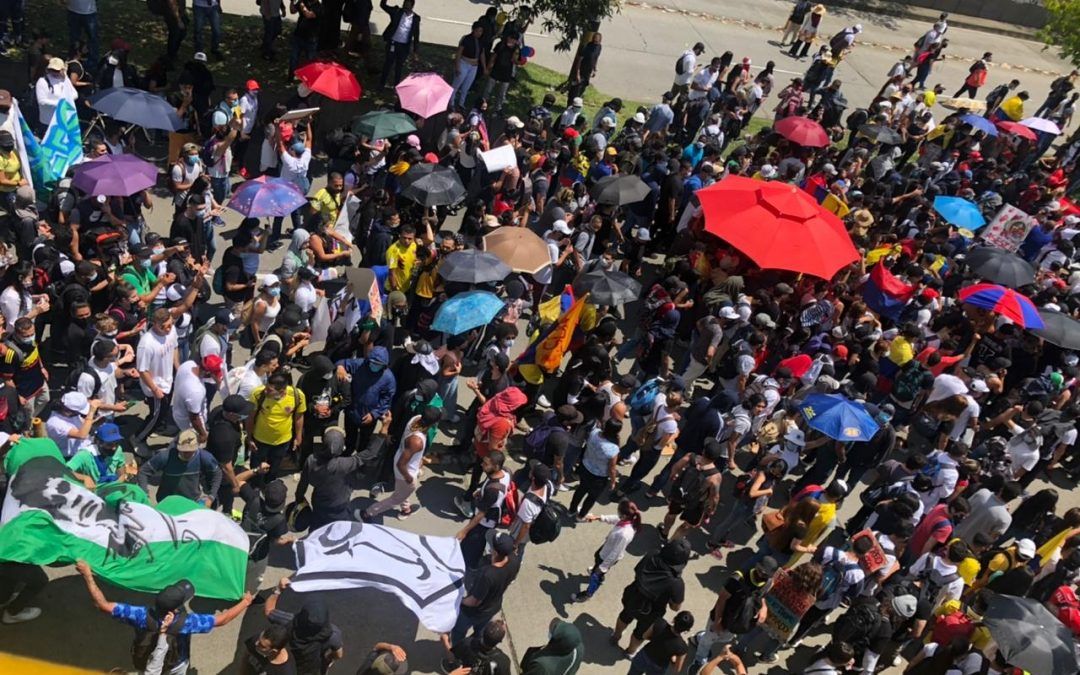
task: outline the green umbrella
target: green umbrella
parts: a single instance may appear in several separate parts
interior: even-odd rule
[[[353,119],[350,125],[352,132],[365,136],[371,140],[381,139],[416,132],[416,126],[408,115],[396,112],[381,110],[367,113]]]

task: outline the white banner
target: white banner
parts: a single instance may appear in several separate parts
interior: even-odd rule
[[[1013,205],[1005,204],[980,234],[985,243],[1008,251],[1016,252],[1025,239],[1030,230],[1035,226],[1036,222],[1034,218]]]
[[[320,528],[295,544],[298,568],[290,587],[297,592],[306,592],[371,587],[396,595],[430,631],[448,633],[454,626],[465,591],[464,586],[465,567],[458,541],[453,537],[420,535],[387,527],[355,522],[339,521]]]

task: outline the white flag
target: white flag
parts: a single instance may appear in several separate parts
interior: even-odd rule
[[[420,535],[392,528],[356,522],[339,521],[320,528],[296,544],[298,570],[291,583],[292,590],[304,592],[372,587],[394,594],[413,612],[424,626],[433,632],[448,633],[454,626],[464,594],[465,566],[458,541],[453,537]]]

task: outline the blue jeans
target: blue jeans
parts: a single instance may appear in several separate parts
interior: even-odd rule
[[[737,651],[745,654],[753,649],[755,644],[763,642],[762,647],[759,653],[761,658],[766,658],[772,656],[780,649],[781,645],[779,642],[764,632],[760,625],[757,625],[749,632],[740,637],[737,641]]]
[[[209,21],[211,33],[211,51],[218,51],[220,47],[221,35],[221,12],[219,7],[193,6],[193,12],[194,16],[193,37],[194,49],[197,53],[202,51],[202,34],[204,25]]]
[[[205,253],[208,259],[213,260],[216,249],[216,244],[214,240],[214,227],[212,219],[205,219],[203,222],[203,229],[205,244]]]
[[[455,624],[450,633],[450,641],[451,645],[457,645],[467,636],[470,630],[477,632],[481,631],[490,622],[494,615],[494,613],[483,615],[471,615],[466,613],[463,608],[459,615]]]
[[[99,49],[98,18],[96,13],[90,14],[81,14],[68,10],[69,44],[71,51],[85,32],[88,50],[88,70],[96,71],[99,64]]]
[[[292,39],[291,49],[289,61],[289,68],[290,74],[294,72],[300,66],[314,59],[317,52],[317,40],[313,39],[305,39],[299,36],[294,32]]]
[[[227,177],[211,177],[210,180],[212,193],[215,200],[220,204],[224,204],[230,194],[231,190],[230,179]]]

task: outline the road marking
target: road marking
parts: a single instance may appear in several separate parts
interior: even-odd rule
[[[465,26],[471,27],[473,22],[456,20],[437,17],[429,17],[429,21]],[[550,36],[531,32],[526,32],[526,36],[536,37],[548,39],[551,39]]]

